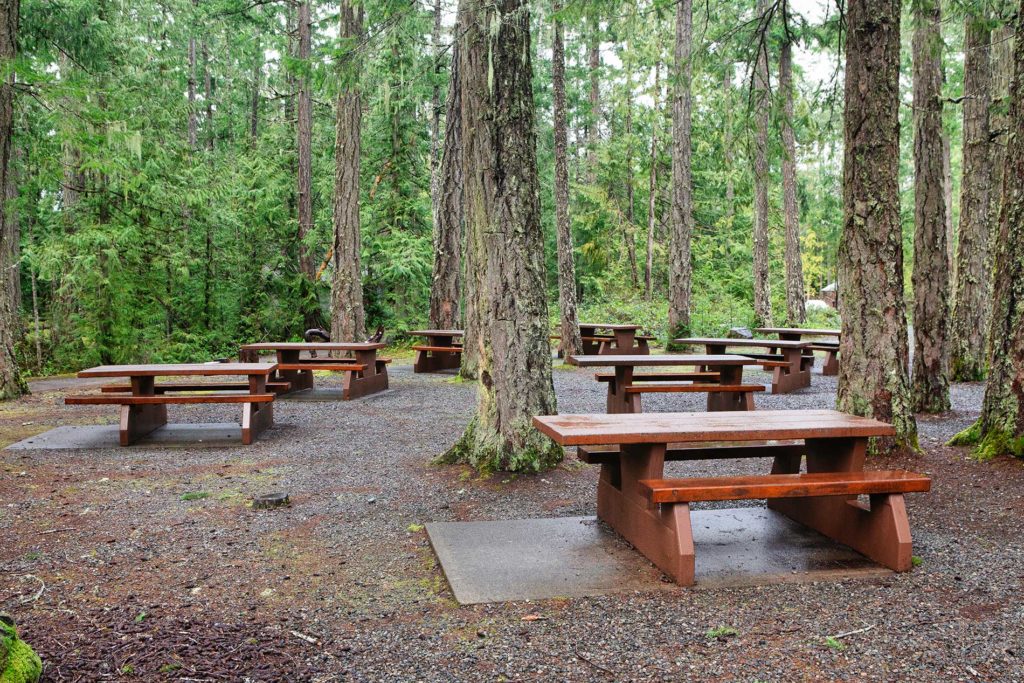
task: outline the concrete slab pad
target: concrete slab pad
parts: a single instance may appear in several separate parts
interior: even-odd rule
[[[201,424],[170,424],[155,431],[129,448],[148,447],[237,447],[241,445],[241,425],[213,423]],[[119,448],[119,431],[117,425],[87,425],[83,426],[62,426],[10,445],[4,450],[45,449],[88,449]]]
[[[634,590],[648,590],[672,587],[663,581],[661,572],[606,526],[592,517],[444,523],[427,523],[426,530],[457,601],[461,604],[468,604],[562,597],[578,597]]]
[[[590,517],[426,524],[427,532],[457,601],[463,604],[587,596],[619,592],[676,588],[653,565],[605,525]],[[892,573],[855,552],[766,508],[739,508],[720,510],[698,510],[691,514],[696,553],[696,588],[732,587],[877,576]]]

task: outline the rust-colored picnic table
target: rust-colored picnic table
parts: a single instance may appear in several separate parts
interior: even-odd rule
[[[464,337],[464,331],[456,329],[426,329],[409,331],[409,335],[426,337],[426,344],[411,347],[417,352],[414,363],[414,373],[427,373],[450,369],[459,369],[461,364],[462,344],[455,340]]]
[[[815,350],[824,351],[826,355],[822,368],[822,375],[829,376],[837,375],[839,367],[838,354],[839,339],[841,335],[841,330],[833,329],[763,327],[761,327],[753,330],[759,334],[777,334],[780,340],[793,341],[802,341],[804,337],[834,337],[835,341],[812,340],[805,353],[813,354]]]
[[[893,435],[891,425],[830,410],[794,411],[561,415],[534,417],[535,427],[563,446],[618,444],[618,450],[589,453],[584,460],[602,464],[597,496],[597,514],[652,562],[684,586],[694,583],[695,558],[689,504],[699,501],[767,499],[769,508],[847,545],[875,561],[900,572],[911,569],[911,537],[903,493],[927,491],[931,485],[927,476],[905,471],[863,471],[868,438]],[[664,479],[664,462],[772,456],[770,475]],[[858,495],[870,495],[870,505],[859,502]],[[806,473],[801,473],[802,457],[806,458]]]
[[[82,370],[76,375],[81,378],[126,378],[130,384],[103,386],[101,395],[67,396],[64,402],[70,405],[90,405],[105,404],[121,406],[120,425],[120,445],[127,446],[144,436],[167,424],[167,404],[219,403],[242,403],[241,427],[243,444],[251,444],[257,435],[273,424],[273,405],[274,395],[267,387],[268,379],[278,366],[272,363],[199,363],[185,364],[110,365]],[[225,376],[243,376],[247,378],[246,383],[206,383],[196,382],[165,384],[156,384],[156,377],[221,377]]]
[[[243,360],[258,359],[260,352],[274,352],[277,358],[277,378],[291,385],[282,395],[298,391],[314,389],[314,371],[319,370],[345,373],[342,396],[343,400],[349,400],[388,389],[387,365],[391,359],[378,358],[377,352],[387,346],[383,343],[371,342],[263,342],[243,345],[239,354]],[[350,353],[351,357],[339,358],[302,356],[303,352],[317,351]]]
[[[664,393],[707,392],[707,410],[715,411],[754,410],[753,392],[764,390],[763,385],[743,385],[742,380],[743,366],[759,364],[757,360],[736,354],[715,355],[580,355],[567,357],[566,362],[581,367],[605,367],[614,369],[614,373],[598,373],[594,378],[608,384],[607,413],[642,413],[641,394],[653,392]],[[636,367],[669,367],[673,366],[698,368],[687,372],[634,373]]]
[[[741,354],[756,359],[762,367],[773,369],[772,384],[772,394],[787,393],[810,385],[811,381],[810,369],[813,364],[813,357],[804,357],[804,350],[808,348],[810,342],[754,339],[710,338],[681,338],[673,341],[678,344],[704,345],[707,354],[725,354],[728,347],[760,348],[767,349],[770,353],[762,354],[754,354],[745,351]]]
[[[615,354],[645,355],[650,352],[648,342],[652,337],[644,335],[637,335],[642,326],[631,324],[601,323],[580,323],[579,328],[581,336],[583,355]],[[560,339],[559,335],[553,335],[553,339]]]

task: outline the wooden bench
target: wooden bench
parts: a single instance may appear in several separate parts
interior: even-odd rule
[[[231,394],[167,395],[137,396],[115,395],[83,396],[69,396],[65,398],[65,403],[69,405],[157,405],[180,404],[229,403],[262,403],[274,401],[275,395],[271,394],[229,393]]]
[[[156,384],[153,389],[157,395],[169,392],[176,392],[249,391],[249,384],[245,382],[218,382],[216,383],[170,383]],[[291,385],[287,382],[267,381],[266,389],[276,394],[287,392]],[[99,388],[102,393],[127,393],[132,391],[131,385],[104,385]]]
[[[362,364],[358,364],[353,362],[315,362],[311,363],[301,360],[302,361],[287,363],[278,363],[278,369],[285,371],[325,371],[348,372],[361,372],[366,370],[367,366]]]
[[[426,342],[412,347],[416,354],[413,367],[414,373],[428,373],[446,370],[458,370],[461,366],[461,357],[463,350],[463,344],[460,340],[464,335],[464,331],[457,329],[425,329],[408,331],[410,335],[423,337]]]
[[[689,381],[706,381],[704,382],[716,381],[720,379],[720,373],[716,371],[694,371],[692,372],[637,373],[633,375],[632,381],[637,382],[666,382]],[[595,379],[599,382],[610,382],[615,381],[615,373],[595,373]]]
[[[707,477],[672,479],[651,479],[639,481],[640,490],[652,503],[667,504],[737,500],[791,498],[825,496],[888,495],[915,492],[927,492],[930,488],[930,479],[924,475],[902,470],[880,471],[836,472],[805,474],[777,474],[725,477]]]
[[[821,351],[825,352],[825,359],[822,368],[822,375],[827,376],[833,376],[838,375],[839,365],[838,355],[839,351],[839,342],[813,342],[807,347],[813,351]]]
[[[731,385],[716,383],[653,383],[649,384],[633,384],[624,388],[626,396],[638,396],[645,393],[706,393],[719,395],[724,394],[737,394],[739,399],[743,403],[746,410],[751,411],[756,409],[754,401],[754,392],[764,391],[765,386],[748,384]],[[640,412],[639,408],[636,412]]]

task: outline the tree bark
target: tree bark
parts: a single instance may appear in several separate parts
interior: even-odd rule
[[[754,82],[753,92],[756,122],[756,132],[754,156],[753,267],[753,292],[755,324],[759,326],[771,326],[771,309],[769,261],[769,230],[768,221],[769,207],[768,186],[769,180],[768,157],[768,129],[771,104],[768,95],[769,65],[767,25],[759,43],[753,75]],[[763,16],[766,11],[766,0],[759,0],[757,6],[757,16]]]
[[[1008,22],[995,28],[991,34],[991,91],[992,105],[990,109],[989,130],[991,144],[991,176],[989,200],[989,235],[994,236],[998,230],[1001,205],[1001,191],[1003,178],[1005,157],[1008,144],[1010,103],[1009,98],[1010,83],[1013,75],[1013,51],[1015,40],[1012,25]]]
[[[189,149],[195,150],[198,143],[198,126],[195,106],[196,100],[196,89],[197,85],[196,74],[197,63],[196,58],[196,41],[194,35],[190,35],[188,42],[188,64],[187,97],[188,105],[187,134]],[[192,22],[199,22],[194,12],[199,0],[192,0],[193,12]]]
[[[589,105],[590,109],[587,126],[587,165],[588,183],[592,185],[596,184],[597,168],[597,149],[599,141],[599,125],[601,113],[599,71],[601,66],[600,53],[600,21],[593,7],[589,18],[588,45]]]
[[[785,229],[785,262],[787,325],[801,326],[806,320],[804,288],[801,254],[799,214],[797,195],[796,145],[793,124],[794,116],[792,70],[792,41],[788,39],[782,43],[780,58],[780,71],[779,86],[783,100],[782,123],[782,138],[783,148],[782,171]]]
[[[472,343],[478,345],[479,399],[477,412],[460,441],[442,457],[447,462],[467,462],[480,471],[537,471],[554,465],[562,458],[562,449],[532,428],[532,416],[557,413],[548,340],[543,234],[540,220],[530,40],[530,19],[527,0],[461,0],[460,9],[465,28],[461,65],[467,249],[473,250],[483,286],[473,291],[466,306],[477,310],[481,328]]]
[[[13,73],[0,83],[0,202],[0,306],[0,400],[5,400],[27,393],[28,389],[18,367],[15,352],[16,333],[19,326],[17,309],[11,305],[13,298],[11,292],[16,286],[16,266],[10,260],[19,237],[15,221],[11,220],[7,189],[10,182],[9,175],[12,171],[10,164],[13,138],[14,79]],[[19,15],[19,0],[0,0],[0,64],[10,64],[16,56]]]
[[[989,209],[992,174],[992,149],[989,132],[989,111],[991,100],[990,30],[986,23],[987,17],[968,16],[965,21],[963,126],[961,202],[957,259],[957,277],[951,331],[952,340],[951,361],[952,379],[959,381],[978,381],[985,377],[987,358],[987,337],[991,308],[990,216]]]
[[[634,289],[639,288],[639,273],[637,257],[636,242],[634,234],[635,224],[635,209],[633,175],[633,158],[632,151],[633,137],[632,133],[633,103],[633,85],[632,72],[633,66],[628,57],[624,64],[626,72],[625,133],[626,137],[625,160],[626,218],[623,232],[623,236],[626,246],[632,284]],[[627,55],[632,55],[631,47],[627,41]]]
[[[214,149],[215,141],[213,98],[213,83],[209,57],[208,44],[204,41],[201,45],[201,52],[203,63],[204,93],[206,113],[205,122],[207,130],[207,149],[211,151]]]
[[[433,185],[433,238],[434,256],[430,303],[430,323],[436,329],[453,329],[462,326],[462,317],[460,308],[462,243],[464,230],[463,209],[462,139],[461,96],[459,65],[459,44],[456,38],[451,60],[449,86],[447,95],[443,146]],[[455,35],[461,30],[457,23]]]
[[[949,283],[944,166],[943,162],[941,12],[938,0],[917,0],[914,5],[913,60],[913,94],[915,217],[914,262],[912,280],[914,292],[914,351],[912,381],[912,399],[915,412],[943,413],[950,408],[948,372],[948,298]]]
[[[555,174],[555,203],[559,292],[561,349],[565,357],[582,352],[582,344],[577,311],[574,248],[569,210],[568,139],[567,128],[564,41],[564,27],[558,15],[562,8],[560,0],[553,0],[553,11],[555,15],[552,45],[553,108]]]
[[[881,451],[917,446],[916,424],[911,406],[908,372],[907,326],[904,301],[903,254],[899,201],[899,86],[900,0],[855,0],[847,5],[847,41],[846,45],[843,190],[844,222],[837,263],[842,315],[841,358],[837,400],[837,409],[893,423],[896,437],[873,440],[872,450]]]
[[[990,335],[991,340],[990,369],[980,418],[975,425],[954,438],[954,443],[977,443],[977,456],[985,458],[1006,454],[1024,458],[1024,39],[1024,4],[1023,0],[1015,22],[1017,39],[1013,52],[1013,77],[1010,89],[1009,132],[1001,197],[1000,221],[995,243],[994,305]]]
[[[689,334],[690,322],[692,265],[691,260],[691,243],[693,231],[693,220],[691,162],[691,100],[692,0],[679,0],[676,9],[673,84],[673,111],[671,229],[669,255],[669,340]]]
[[[735,212],[735,191],[733,173],[733,107],[732,82],[734,67],[732,63],[727,63],[723,80],[723,95],[725,110],[723,137],[723,159],[726,175],[725,202],[725,212],[731,228]]]
[[[362,101],[359,81],[361,65],[358,45],[362,35],[362,3],[355,0],[342,0],[339,13],[340,17],[339,37],[341,52],[338,69],[339,85],[337,108],[335,151],[335,181],[333,203],[333,216],[332,339],[338,341],[359,341],[365,334],[361,263],[361,249],[359,203]]]
[[[655,241],[657,193],[658,163],[658,123],[660,119],[660,70],[661,64],[659,59],[655,64],[652,113],[652,128],[650,152],[649,188],[646,245],[646,257],[644,275],[644,285],[645,299],[651,301],[653,289],[653,254]]]
[[[442,13],[441,0],[434,0],[433,9],[433,20],[432,41],[434,62],[433,67],[433,83],[431,97],[431,139],[430,170],[432,180],[436,177],[439,165],[442,142],[440,138],[441,130],[440,121],[441,117],[440,82],[442,47],[441,43]]]
[[[249,131],[251,143],[255,144],[258,138],[260,106],[260,90],[262,82],[262,70],[264,58],[260,37],[257,34],[256,41],[256,46],[252,74],[252,89],[250,105],[250,122]]]
[[[315,265],[306,241],[313,228],[312,165],[312,97],[310,80],[305,69],[300,77],[297,107],[297,163],[298,265],[300,273],[310,288],[308,295],[303,297],[304,327],[319,327],[320,319],[318,308],[310,300],[316,301],[312,291],[315,285]],[[311,13],[310,2],[304,1],[298,5],[298,59],[308,66],[311,54]]]

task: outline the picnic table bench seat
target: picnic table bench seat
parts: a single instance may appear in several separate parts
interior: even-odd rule
[[[449,346],[439,346],[415,345],[411,348],[416,351],[432,352],[437,353],[462,353],[463,347],[455,345]]]
[[[780,456],[787,457],[799,457],[803,455],[805,448],[803,440],[782,440],[778,441],[746,442],[720,442],[712,444],[675,443],[667,444],[663,460],[681,462],[698,460],[755,458]],[[577,459],[589,464],[617,463],[622,454],[621,446],[615,445],[581,445],[577,447]]]
[[[916,492],[927,492],[930,488],[930,479],[924,475],[903,470],[881,470],[881,471],[835,472],[804,474],[779,474],[639,480],[640,491],[653,503],[660,504],[829,496],[883,495]]]
[[[412,347],[416,354],[413,367],[414,373],[429,373],[444,370],[460,369],[461,365],[461,357],[464,349],[460,340],[464,335],[464,331],[455,329],[429,329],[427,330],[412,330],[409,334],[425,338],[426,342]]]
[[[193,383],[167,383],[155,384],[153,393],[160,394],[171,392],[200,392],[229,391],[249,391],[250,385],[246,382]],[[132,391],[131,384],[112,384],[100,386],[101,393],[127,393]],[[290,387],[289,382],[269,381],[265,384],[267,390],[276,394],[288,391]]]
[[[284,371],[296,371],[311,370],[324,371],[347,372],[361,372],[366,370],[367,365],[350,362],[319,362],[309,363],[302,361],[297,362],[292,362],[278,363],[278,369]]]
[[[666,382],[689,381],[716,381],[720,379],[720,373],[716,371],[695,371],[691,372],[670,372],[648,373],[634,373],[632,379],[635,382]],[[599,382],[610,382],[615,381],[615,373],[595,373],[595,379]]]
[[[138,395],[108,394],[71,396],[65,397],[65,405],[139,405],[225,403],[258,403],[271,402],[275,399],[275,394],[231,393],[205,393],[203,394],[172,394]]]

